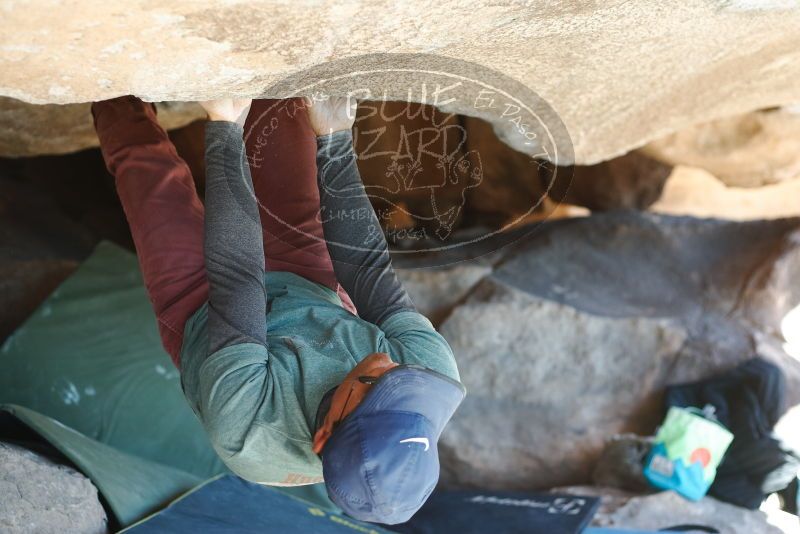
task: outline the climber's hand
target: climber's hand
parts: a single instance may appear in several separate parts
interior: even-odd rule
[[[356,116],[357,102],[354,98],[340,97],[328,97],[324,99],[318,99],[304,98],[305,102],[312,127],[318,137],[343,130],[348,130],[352,128]]]
[[[250,99],[219,99],[217,100],[198,102],[205,109],[208,114],[209,120],[234,122],[243,126],[249,110],[252,100]]]

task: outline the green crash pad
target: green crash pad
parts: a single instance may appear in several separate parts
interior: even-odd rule
[[[43,302],[31,317],[0,348],[0,402],[5,410],[41,435],[86,473],[97,486],[120,525],[125,526],[163,505],[166,500],[206,479],[228,472],[209,444],[206,434],[182,395],[178,372],[161,346],[156,321],[146,295],[135,255],[106,241],[98,246],[88,260]],[[287,492],[329,509],[333,508],[321,485],[288,489]]]

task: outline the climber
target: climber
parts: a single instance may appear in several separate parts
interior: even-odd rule
[[[393,271],[385,239],[358,175],[351,132],[354,111],[343,98],[310,104],[302,100],[223,100],[201,103],[207,112],[205,208],[197,195],[191,173],[156,120],[155,107],[131,96],[96,103],[91,107],[105,163],[112,174],[132,232],[148,294],[153,305],[164,346],[179,369],[185,397],[207,431],[210,441],[228,468],[247,480],[272,485],[300,485],[324,481],[331,500],[356,519],[392,524],[406,521],[424,503],[439,478],[437,439],[465,395],[450,347],[425,317],[418,313]]]

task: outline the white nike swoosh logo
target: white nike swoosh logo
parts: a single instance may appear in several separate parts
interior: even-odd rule
[[[428,451],[430,446],[428,438],[424,437],[416,437],[412,438],[408,438],[400,441],[401,444],[406,443],[420,443],[425,445],[425,451]]]

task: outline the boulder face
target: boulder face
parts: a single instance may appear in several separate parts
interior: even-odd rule
[[[793,107],[785,107],[758,111],[712,121],[689,128],[653,142],[645,147],[644,151],[654,157],[674,165],[684,165],[702,168],[712,174],[728,187],[749,188],[773,185],[797,180],[800,176],[800,109]]]
[[[737,220],[771,219],[800,216],[800,205],[797,201],[800,196],[800,178],[754,188],[729,187],[704,169],[679,165],[671,173],[662,190],[662,196],[649,208],[654,212],[679,215],[687,215],[706,218],[710,217]]]
[[[536,298],[489,279],[440,327],[455,353],[469,395],[446,431],[442,442],[447,478],[458,485],[528,489],[584,480],[610,431],[625,430],[651,431],[658,384],[664,383],[687,334],[668,320],[633,318],[626,321],[589,315],[551,301]],[[633,417],[638,419],[636,428],[625,428]]]
[[[20,157],[44,154],[61,154],[73,152],[98,145],[98,139],[93,128],[90,108],[90,104],[56,105],[33,105],[14,99],[0,97],[0,155],[10,157]],[[169,130],[181,127],[206,116],[201,107],[194,103],[167,102],[157,104],[160,125]]]
[[[795,3],[783,1],[695,0],[677,3],[612,1],[592,4],[573,0],[557,3],[415,2],[325,2],[302,8],[270,0],[244,3],[221,2],[155,4],[142,0],[118,3],[89,0],[80,4],[43,2],[10,3],[3,8],[4,31],[0,37],[0,95],[38,104],[70,104],[132,93],[152,101],[192,101],[224,96],[284,96],[271,88],[276,81],[322,63],[382,52],[412,54],[429,53],[483,65],[527,87],[548,102],[566,125],[575,148],[575,161],[584,165],[605,160],[692,124],[757,109],[800,101],[797,81],[800,70],[800,12]],[[431,102],[430,93],[408,92],[417,80],[412,72],[387,73],[388,83],[408,100]],[[450,111],[476,115],[472,102],[464,99],[448,104]],[[502,133],[510,128],[506,117],[494,120],[494,127]],[[339,86],[340,93],[360,88],[354,82]],[[3,147],[3,153],[21,153],[20,147]],[[31,125],[20,119],[15,128],[23,131]],[[384,58],[381,64],[391,67],[392,60]],[[47,142],[35,149],[47,151]]]
[[[440,297],[435,311],[440,331],[453,348],[468,395],[441,438],[440,447],[444,481],[449,485],[503,489],[535,489],[586,482],[608,439],[618,433],[652,434],[664,415],[661,398],[665,385],[707,378],[758,354],[778,364],[786,373],[790,403],[800,402],[800,363],[782,350],[784,317],[800,303],[794,282],[800,272],[797,249],[798,219],[740,223],[620,212],[546,223],[520,241],[496,254],[489,273],[466,292],[451,291],[453,298]],[[422,270],[411,285],[412,297],[436,294],[442,275],[424,277]],[[446,267],[453,277],[467,276],[460,287],[472,286],[476,270],[457,263]]]
[[[106,512],[100,502],[97,490],[89,479],[71,467],[60,464],[44,456],[10,443],[0,442],[0,531],[11,534],[20,534],[34,532],[44,534],[59,534],[65,532],[85,534],[104,534],[108,532]]]

